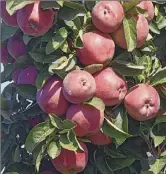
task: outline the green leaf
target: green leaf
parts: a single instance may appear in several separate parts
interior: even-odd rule
[[[83,103],[91,106],[92,106],[101,111],[104,112],[105,108],[105,104],[104,103],[100,98],[95,97],[91,98],[89,101],[87,101]]]
[[[27,5],[32,3],[36,1],[34,0],[28,0],[30,1],[24,0],[6,0],[6,8],[9,14],[12,15],[18,10],[21,9]]]
[[[43,157],[45,153],[47,146],[47,144],[43,144],[39,150],[39,151],[36,157],[35,166],[38,173],[39,171],[40,165]]]
[[[78,148],[78,144],[76,140],[76,138],[74,134],[75,133],[71,131],[66,134],[61,134],[60,137],[59,141],[61,146],[65,149],[72,151],[76,151]]]
[[[113,159],[109,158],[105,160],[107,161],[106,162],[109,167],[114,171],[122,169],[131,165],[135,160],[134,158],[115,158]]]
[[[91,74],[93,74],[99,71],[103,68],[103,64],[91,64],[93,65],[89,65],[84,68],[84,70],[90,73]]]
[[[166,16],[164,16],[160,13],[159,13],[156,19],[156,23],[159,29],[160,30],[166,27]]]
[[[84,173],[82,174],[97,174],[97,171],[96,167],[89,162],[86,166],[84,170]]]
[[[55,1],[42,1],[41,4],[41,8],[46,9],[50,9],[54,8],[55,9],[59,9],[60,7],[60,5]]]
[[[124,132],[124,131],[120,129],[110,121],[109,120],[105,118],[102,128],[102,131],[107,135],[114,138],[121,138],[119,139],[123,138],[127,138],[132,136],[126,132]]]
[[[46,121],[42,123],[40,123],[34,127],[33,128],[28,135],[25,143],[25,146],[28,152],[32,153],[32,152],[36,146],[47,138],[47,136],[48,136],[55,131],[55,126],[54,128],[48,119],[47,121]]]
[[[51,123],[54,127],[59,129],[63,129],[63,121],[57,116],[53,114],[49,114],[50,119]]]
[[[59,155],[61,151],[61,147],[59,143],[55,141],[52,141],[49,145],[47,149],[47,152],[49,156],[53,159],[55,159],[58,155],[59,157]]]
[[[2,42],[14,35],[18,29],[17,27],[13,27],[8,25],[3,24],[2,26],[1,24],[1,40]]]
[[[98,150],[100,150],[101,149],[97,149],[94,153],[95,154],[93,154],[96,166],[98,170],[98,172],[99,170],[101,174],[114,174],[114,173],[111,168],[108,168],[110,167],[106,164],[106,160],[105,157],[104,157],[102,152]]]
[[[48,43],[46,47],[46,54],[50,54],[62,46],[65,42],[68,35],[68,32],[65,28],[64,26],[63,28],[60,28],[56,33],[54,37],[53,35],[53,37]]]
[[[79,30],[79,32],[74,41],[74,47],[77,48],[83,48],[83,39],[82,38],[83,34],[83,30]]]
[[[60,72],[64,74],[64,76],[68,73],[65,73],[71,70],[75,67],[76,61],[76,57],[71,54],[69,56],[69,58],[68,58],[64,56],[60,58],[54,62],[49,66],[49,70],[48,71],[52,74],[56,74]]]
[[[33,37],[31,37],[28,35],[24,34],[23,36],[23,40],[26,45],[27,45],[32,38]]]
[[[105,146],[104,149],[105,154],[109,155],[111,158],[126,158],[126,156],[118,152],[117,151],[116,149],[112,149]]]
[[[139,66],[134,64],[130,62],[119,60],[114,60],[111,64],[110,66],[118,73],[124,76],[136,76],[141,75],[144,69],[144,66]]]
[[[136,26],[136,22],[134,18],[126,18],[126,16],[123,20],[123,24],[125,36],[126,41],[127,45],[127,49],[130,53],[131,52],[136,48],[137,42]]]
[[[160,31],[155,21],[152,21],[149,26],[150,31],[156,34],[160,34]]]
[[[159,159],[154,159],[151,161],[149,161],[150,168],[151,172],[152,170],[154,174],[159,174],[161,170],[162,170],[165,165],[166,157],[163,157]]]
[[[65,1],[62,8],[60,8],[60,10],[58,12],[58,18],[64,21],[66,20],[67,21],[71,21],[78,16],[84,16],[87,12],[85,8],[81,3],[73,2],[67,2]]]
[[[17,172],[6,172],[8,173],[3,173],[6,174],[20,174]]]
[[[159,146],[160,144],[164,142],[165,138],[165,136],[154,136],[152,137],[154,142],[155,147]]]
[[[157,73],[153,75],[150,79],[150,84],[153,86],[166,83],[166,74],[165,76],[166,72],[166,67],[164,67],[164,68],[159,70],[158,72],[157,70]]]
[[[64,134],[62,133],[66,133],[71,130],[75,128],[77,126],[70,120],[64,120],[63,123],[63,130],[58,133]]]
[[[21,160],[20,148],[21,147],[17,146],[14,153],[14,162],[20,162]]]
[[[157,124],[166,122],[166,115],[162,115],[162,116],[156,118],[155,122],[155,126]]]
[[[43,72],[42,72],[39,74],[38,75],[35,83],[38,90],[39,89],[43,87],[43,86],[49,78],[50,76],[48,72],[49,71],[45,71]]]
[[[26,85],[22,84],[18,84],[20,85],[16,85],[16,89],[19,94],[26,99],[35,100],[36,100],[36,94],[37,90],[35,86],[27,84]]]
[[[123,2],[123,7],[125,12],[127,12],[135,7],[137,7],[135,6],[141,2],[138,0],[130,0],[132,1],[127,1]]]

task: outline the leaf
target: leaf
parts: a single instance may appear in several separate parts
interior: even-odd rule
[[[48,144],[43,144],[40,149],[36,157],[35,165],[37,172],[39,172],[39,168],[40,168],[41,161],[45,153],[45,152],[47,145]]]
[[[66,134],[61,134],[60,137],[59,141],[61,146],[65,149],[69,150],[70,151],[76,151],[78,149],[78,145],[76,141],[75,141],[75,137],[73,142],[72,140],[71,142],[69,138],[70,136],[70,139],[73,134],[69,134],[71,133],[69,132]],[[73,138],[71,139],[73,140]]]
[[[36,146],[47,138],[47,136],[48,136],[55,131],[55,129],[52,125],[48,119],[47,121],[46,121],[42,123],[40,123],[34,127],[33,128],[28,135],[26,139],[25,146],[27,151],[31,153],[32,153],[32,152]]]
[[[157,124],[166,122],[166,115],[162,115],[162,116],[156,118],[155,122],[155,126]]]
[[[112,158],[126,158],[126,156],[118,152],[116,151],[118,150],[113,149],[112,151],[112,149],[105,146],[104,149],[104,153],[108,155]]]
[[[51,74],[55,74],[59,73],[59,72],[64,74],[64,76],[68,73],[65,73],[71,70],[75,67],[76,61],[76,57],[71,54],[69,56],[69,58],[68,58],[64,56],[60,58],[54,62],[49,66],[49,70],[48,70]]]
[[[28,0],[30,1],[22,0],[6,0],[6,9],[10,15],[13,15],[15,12],[16,11],[20,9],[21,9],[27,5],[32,3],[36,1],[34,0]]]
[[[54,127],[59,129],[63,129],[63,121],[57,116],[53,114],[49,114],[50,119],[51,123]]]
[[[115,158],[113,159],[109,158],[105,160],[107,161],[106,162],[109,167],[114,171],[122,169],[131,165],[135,160],[134,158]]]
[[[125,36],[125,38],[127,45],[127,49],[130,53],[131,52],[136,48],[137,42],[136,26],[136,22],[134,18],[126,18],[126,16],[123,20],[123,24]]]
[[[41,8],[46,9],[50,9],[54,8],[55,9],[59,9],[60,8],[59,4],[55,1],[42,1],[41,4]]]
[[[1,32],[2,36],[1,34],[1,40],[2,42],[14,35],[18,29],[17,27],[13,27],[8,25],[3,24],[5,25],[1,25]]]
[[[114,173],[111,168],[110,169],[106,163],[105,157],[103,156],[102,152],[98,151],[100,150],[98,149],[94,152],[93,156],[94,156],[95,163],[97,168],[100,172],[102,174],[114,174]]]
[[[79,30],[79,32],[74,41],[74,47],[77,48],[83,48],[83,39],[82,38],[83,34],[83,30]]]
[[[158,71],[157,72],[157,73],[153,75],[150,79],[150,83],[152,86],[156,86],[157,85],[166,83],[166,74],[165,76],[166,72],[166,67],[163,68]]]
[[[64,120],[63,123],[62,127],[63,125],[63,130],[59,132],[61,134],[66,133],[71,130],[75,128],[77,126],[70,120]]]
[[[124,131],[120,129],[112,123],[112,122],[105,118],[102,128],[102,131],[107,135],[114,138],[127,138],[132,136],[126,132],[124,132]]]
[[[149,26],[150,31],[156,34],[160,34],[160,31],[155,21],[152,21]]]
[[[144,69],[144,66],[139,66],[134,64],[130,62],[119,60],[114,60],[111,64],[110,66],[118,73],[124,76],[136,76],[141,75]]]
[[[89,65],[84,68],[84,70],[90,73],[91,74],[93,74],[99,71],[103,68],[103,64],[91,64],[93,65]]]
[[[68,32],[65,28],[64,26],[63,28],[60,28],[56,33],[54,37],[53,35],[53,37],[48,43],[46,47],[46,54],[50,54],[62,46],[65,42],[68,35]]]
[[[20,148],[17,144],[17,146],[14,153],[14,162],[20,162],[21,161],[21,157],[20,154],[21,156],[20,152]]]
[[[89,105],[94,107],[102,112],[104,112],[105,108],[105,104],[104,103],[100,98],[94,97],[92,98],[88,101],[84,102],[83,104]]]
[[[36,94],[37,90],[35,86],[27,84],[23,85],[25,84],[18,84],[20,85],[16,85],[16,89],[19,94],[26,99],[35,100],[36,100]]]
[[[59,157],[60,151],[61,153],[61,148],[59,143],[55,141],[52,141],[49,145],[47,149],[47,152],[49,156],[53,159],[55,159],[58,155]]]
[[[165,165],[166,157],[163,157],[159,159],[155,159],[151,161],[149,161],[150,168],[151,172],[152,170],[154,174],[159,174],[159,173],[163,168]]]
[[[60,8],[60,10],[58,12],[58,18],[64,21],[64,20],[69,21],[71,21],[78,16],[84,16],[87,12],[85,8],[81,3],[73,2],[69,2],[65,1],[62,8]]]
[[[132,1],[127,1],[123,2],[123,7],[125,12],[127,12],[135,7],[137,7],[135,6],[141,2],[138,0],[130,0]]]
[[[155,147],[159,146],[160,144],[164,142],[165,138],[164,136],[154,136],[152,137],[154,142]]]
[[[46,71],[42,72],[39,74],[38,75],[35,83],[38,90],[43,87],[43,86],[49,78],[50,76],[48,72],[49,71]]]
[[[26,46],[28,43],[28,42],[33,38],[28,35],[24,34],[23,36],[23,40]]]

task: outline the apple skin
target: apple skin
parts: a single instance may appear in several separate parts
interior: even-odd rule
[[[23,69],[18,69],[12,73],[12,79],[15,84],[17,84],[19,74],[20,74]]]
[[[103,123],[104,119],[104,112],[99,110],[98,109],[94,107],[89,105],[79,104],[75,105],[73,104],[72,106],[71,104],[66,113],[66,119],[68,119],[72,121],[76,124],[76,128],[74,130],[77,136],[82,137],[88,135],[97,133],[100,129]]]
[[[52,77],[47,80],[47,81],[41,89],[37,91],[36,99],[38,104],[42,110],[46,113],[50,114],[54,114],[58,116],[63,116],[66,112],[67,108],[68,110],[69,103],[65,98],[63,95],[62,88],[62,83],[63,83],[61,79],[57,76],[52,76]]]
[[[142,47],[146,40],[149,32],[149,25],[147,19],[142,15],[138,15],[134,18],[136,21],[136,25],[137,39],[137,43],[136,47],[138,48]],[[116,45],[118,45],[120,48],[127,49],[127,45],[126,41],[125,36],[123,25],[122,23],[119,28],[114,32],[111,34],[114,41]]]
[[[77,48],[76,53],[80,61],[83,65],[98,64],[105,64],[109,63],[112,59],[114,55],[115,50],[115,46],[114,42],[109,34],[106,34],[99,31],[94,31],[92,32],[84,33],[83,36],[83,48]]]
[[[17,84],[28,84],[35,85],[35,83],[38,73],[35,66],[31,65],[21,71],[18,76]]]
[[[96,90],[96,86],[95,81],[92,75],[89,73],[83,70],[75,70],[67,74],[63,81],[63,94],[64,96],[68,101],[72,103],[77,104],[84,102],[90,99],[94,94]]]
[[[62,149],[60,155],[52,161],[53,164],[58,171],[62,174],[76,174],[83,171],[86,165],[87,165],[88,159],[88,150],[86,146],[83,142],[80,142],[80,144],[84,151],[80,152],[76,152],[67,150],[66,149]]]
[[[107,67],[98,72],[94,74],[93,74],[96,84],[96,89],[95,96],[103,100],[104,104],[107,106],[112,106],[120,104],[124,98],[127,92],[127,84],[125,80],[119,75],[114,72],[112,68],[108,67]]]
[[[23,41],[22,35],[19,35],[18,33],[16,34],[10,38],[9,39],[7,45],[7,49],[10,55],[15,59],[17,59],[19,57],[27,54],[27,47]]]
[[[149,22],[153,20],[154,16],[154,10],[155,12],[154,7],[154,6],[152,2],[150,1],[144,1],[140,2],[137,6],[141,8],[142,8],[142,9],[147,11],[148,15],[147,19]]]
[[[14,13],[11,17],[9,14],[6,9],[6,2],[2,0],[0,2],[1,9],[0,14],[0,16],[5,24],[15,27],[18,27],[16,15],[16,13]]]
[[[154,88],[148,84],[138,84],[130,89],[130,90],[126,96],[124,102],[125,107],[130,116],[134,119],[140,121],[145,121],[156,117],[156,115],[158,112],[160,108],[160,98],[155,88]]]
[[[40,1],[36,1],[35,3],[29,4],[27,5],[23,8],[19,10],[18,9],[17,16],[17,21],[19,26],[23,32],[29,35],[37,37],[43,35],[48,32],[48,30],[52,27],[54,19],[55,13],[53,10],[54,9],[49,9],[43,10],[45,9],[40,8]]]
[[[121,24],[124,17],[124,13],[122,5],[117,1],[99,1],[94,7],[92,11],[92,21],[93,23],[96,27],[98,29],[102,32],[105,33],[111,33],[117,30],[120,25]]]
[[[103,133],[104,132],[99,131],[99,132],[93,135],[87,137],[91,142],[92,144],[97,145],[107,145],[111,143],[112,142],[112,138]]]

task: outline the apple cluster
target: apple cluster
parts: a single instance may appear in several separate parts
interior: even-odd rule
[[[59,117],[73,121],[76,125],[74,130],[77,137],[86,137],[90,140],[92,144],[99,145],[106,145],[112,142],[112,138],[104,134],[101,130],[104,119],[104,110],[100,110],[93,106],[85,104],[92,98],[96,97],[100,99],[106,107],[110,107],[122,104],[123,103],[129,115],[134,119],[140,121],[148,120],[156,117],[160,108],[160,100],[159,95],[155,88],[148,84],[139,83],[128,90],[128,84],[124,77],[115,72],[109,65],[110,61],[113,59],[116,45],[123,49],[127,49],[127,44],[125,38],[125,34],[123,26],[124,10],[120,2],[116,1],[99,1],[94,7],[91,14],[92,16],[92,23],[97,28],[93,31],[84,33],[82,38],[83,44],[83,48],[78,48],[75,50],[78,59],[83,66],[95,64],[103,64],[103,69],[93,74],[81,69],[70,71],[63,80],[58,75],[53,75],[48,79],[41,89],[37,91],[36,100],[42,111],[48,114],[54,114]],[[10,16],[6,10],[6,6],[5,1],[1,1],[1,16],[4,22],[9,25],[20,28],[23,32],[23,33],[34,37],[38,37],[44,35],[52,27],[56,13],[53,9],[49,9],[43,10],[40,6],[40,0],[28,5],[17,11],[14,15]],[[85,144],[80,142],[81,147],[85,150],[82,152],[75,152],[63,149],[58,157],[51,161],[58,171],[64,174],[74,174],[83,171],[88,161],[88,150]],[[1,63],[5,64],[14,62],[18,58],[28,53],[27,47],[23,41],[23,35],[18,32],[1,45],[2,54],[1,59]],[[146,18],[141,14],[137,14],[134,18],[136,23],[137,43],[137,48],[140,48],[146,41],[149,31],[149,22],[154,18],[154,8],[151,1],[143,1],[137,6],[147,11],[148,17]],[[24,68],[20,68],[13,72],[12,77],[15,84],[28,84],[35,85],[35,82],[38,75],[38,71],[34,65],[28,65]],[[41,174],[51,174],[54,172],[44,172]],[[32,120],[30,124],[34,125]]]

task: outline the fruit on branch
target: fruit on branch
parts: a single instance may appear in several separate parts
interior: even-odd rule
[[[109,34],[105,34],[99,31],[95,31],[91,32],[85,33],[83,35],[83,48],[80,48],[76,50],[77,55],[80,61],[83,65],[98,64],[103,64],[108,63],[112,60],[114,53],[115,49],[115,45],[114,42]]]
[[[62,149],[60,155],[52,161],[53,164],[58,171],[63,174],[76,174],[83,171],[86,165],[87,165],[88,159],[88,150],[85,144],[81,142],[79,143],[84,151],[78,152],[71,151],[64,149]]]
[[[7,48],[10,55],[15,59],[17,59],[19,57],[27,54],[27,46],[24,44],[22,36],[18,34],[15,35],[10,38],[9,39],[7,44]]]
[[[97,133],[100,129],[103,123],[104,119],[104,112],[99,110],[96,108],[92,106],[83,104],[79,104],[75,105],[73,103],[68,109],[66,115],[66,119],[72,120],[76,125],[76,127],[74,130],[77,136],[82,137],[86,135]]]
[[[11,16],[7,11],[6,8],[6,2],[2,0],[0,2],[1,7],[0,14],[0,15],[5,24],[15,27],[19,26],[18,25],[17,22],[16,13]]]
[[[17,21],[19,26],[23,32],[29,35],[37,37],[43,35],[52,27],[54,19],[55,13],[53,10],[54,9],[49,9],[43,10],[45,9],[40,8],[40,1],[36,1],[35,3],[26,5],[24,8],[20,9],[17,13]]]
[[[95,96],[103,100],[104,104],[107,106],[112,106],[120,104],[124,98],[127,92],[127,84],[125,80],[119,75],[115,73],[112,69],[113,68],[107,67],[100,71],[94,74],[93,74],[96,84],[96,89]]]
[[[19,69],[15,70],[12,74],[12,79],[15,84],[17,84],[19,74],[21,73],[22,69]]]
[[[139,48],[143,45],[146,40],[147,37],[149,32],[149,25],[147,19],[142,15],[137,15],[134,19],[136,22],[136,27],[137,39],[137,43],[136,47]],[[127,49],[127,45],[125,37],[124,28],[122,23],[119,28],[114,32],[112,34],[113,39],[116,44],[120,47],[124,49]]]
[[[139,84],[133,87],[132,87],[128,93],[125,98],[124,103],[125,106],[127,111],[132,118],[139,121],[143,121],[148,120],[155,117],[159,110],[160,106],[160,100],[159,95],[154,87],[153,87],[148,84]]]
[[[124,17],[124,13],[122,5],[119,2],[115,1],[99,1],[95,6],[92,11],[92,21],[96,28],[105,33],[111,33],[117,30],[117,29],[120,25],[121,24]]]
[[[35,66],[31,65],[21,71],[18,76],[18,79],[17,84],[29,84],[34,85],[37,77],[38,73]]]
[[[153,4],[151,1],[143,1],[137,5],[139,7],[146,11],[148,15],[147,19],[149,20],[147,21],[151,21],[154,17],[154,10],[155,12]]]
[[[112,142],[112,138],[103,133],[104,132],[99,131],[99,132],[93,135],[89,136],[88,137],[88,138],[91,142],[92,144],[97,145],[106,145],[111,143]]]
[[[60,78],[56,76],[51,76],[53,77],[49,78],[42,88],[37,92],[37,102],[42,110],[47,113],[54,114],[58,116],[63,116],[61,115],[65,114],[69,104],[68,102],[63,95],[62,88],[62,83],[63,83],[61,79]]]
[[[66,99],[70,102],[76,104],[84,102],[91,98],[94,94],[96,90],[96,86],[95,81],[92,75],[89,73],[83,70],[75,70],[71,72],[64,78],[63,83],[63,93]]]

